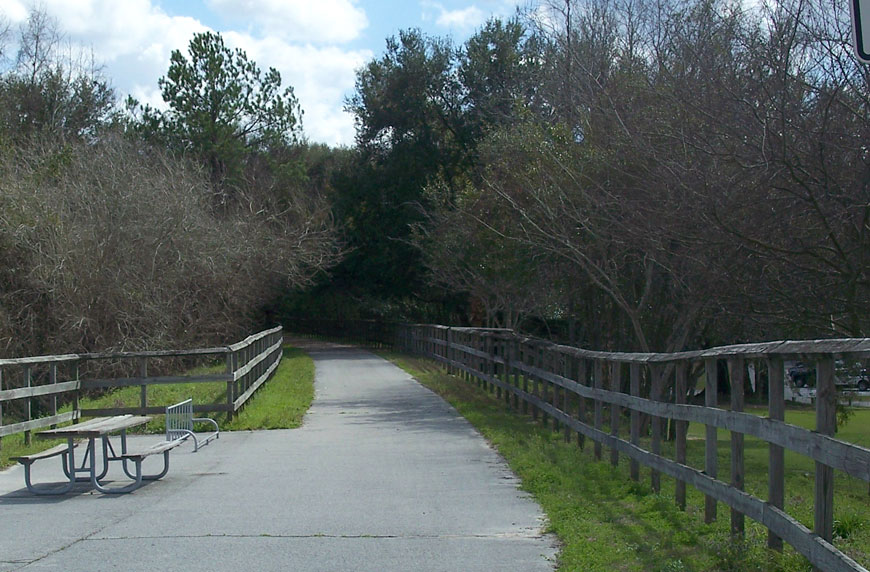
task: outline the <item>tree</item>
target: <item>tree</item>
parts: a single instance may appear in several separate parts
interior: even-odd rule
[[[41,10],[33,10],[19,29],[17,43],[19,47],[15,63],[0,79],[0,127],[6,137],[18,143],[35,136],[64,140],[87,138],[93,140],[100,129],[112,123],[115,118],[115,94],[91,55],[71,49],[61,51],[63,36],[56,21]]]
[[[335,209],[351,252],[333,274],[332,283],[336,289],[371,306],[373,297],[382,302],[419,298],[425,288],[425,273],[419,250],[410,242],[412,226],[423,219],[424,188],[434,180],[448,181],[448,187],[464,170],[466,135],[462,121],[461,91],[456,76],[456,53],[450,41],[429,37],[416,30],[407,30],[388,40],[386,53],[363,67],[357,74],[356,91],[345,106],[355,117],[357,129],[357,155],[350,169],[339,175]]]
[[[482,316],[468,316],[473,321],[482,321],[488,327],[517,328],[524,317],[531,315],[543,316],[556,293],[554,276],[547,270],[552,259],[541,251],[505,236],[506,229],[516,221],[510,212],[501,204],[470,186],[458,193],[455,202],[429,207],[425,222],[416,227],[415,241],[423,252],[431,283],[468,296],[472,309],[479,307],[484,311]]]
[[[540,84],[542,77],[539,37],[530,34],[517,17],[507,20],[491,19],[465,43],[459,57],[458,77],[461,82],[463,95],[463,115],[469,131],[469,148],[475,148],[482,141],[488,131],[499,126],[512,124],[521,116],[541,113]]]
[[[276,146],[287,146],[297,142],[300,136],[302,112],[291,86],[281,90],[281,75],[274,67],[263,74],[254,61],[249,61],[243,49],[228,49],[219,33],[197,33],[188,44],[188,58],[178,50],[172,51],[168,73],[159,80],[162,97],[169,107],[165,112],[145,106],[139,126],[144,132],[155,131],[178,149],[195,152],[209,169],[213,183],[224,190],[242,185],[245,156],[254,151],[265,151]],[[134,110],[139,104],[132,101],[127,104]]]

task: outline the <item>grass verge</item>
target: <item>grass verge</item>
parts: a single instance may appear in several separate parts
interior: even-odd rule
[[[216,417],[222,431],[295,428],[299,427],[314,397],[314,363],[302,350],[285,346],[282,359],[271,379],[262,386],[239,413],[228,423],[224,414]],[[197,403],[211,403],[222,402],[226,396],[226,384],[222,383],[199,383],[161,384],[148,387],[148,403],[157,405],[167,405],[191,398]],[[14,464],[9,457],[41,451],[61,441],[34,439],[30,447],[25,446],[23,433],[3,437],[0,452],[0,469]],[[140,387],[128,387],[94,398],[82,398],[81,403],[82,408],[100,408],[136,406],[140,398]],[[165,428],[163,416],[157,415],[143,430],[150,433],[162,433]],[[192,374],[223,371],[223,364],[218,364],[210,368],[199,368],[187,373]]]
[[[581,450],[572,434],[572,443],[565,443],[562,432],[554,432],[529,417],[512,412],[503,399],[459,377],[446,374],[443,368],[431,360],[392,353],[382,354],[453,405],[499,451],[522,481],[522,487],[534,496],[549,517],[549,528],[562,542],[559,571],[612,571],[811,571],[807,561],[789,546],[781,553],[766,549],[767,529],[747,518],[745,539],[732,538],[729,529],[729,508],[720,504],[716,523],[703,523],[704,497],[689,486],[687,511],[680,511],[674,502],[674,480],[662,475],[661,494],[654,494],[649,484],[649,469],[641,469],[641,482],[630,481],[628,460],[622,457],[617,468],[609,465],[609,451],[605,447],[603,461],[595,461],[591,440]],[[870,540],[870,521],[867,516],[867,483],[837,481],[835,510],[835,545],[866,566],[869,560],[864,550]],[[800,520],[812,519],[812,461],[787,458],[787,510],[800,513],[800,507],[808,504],[810,513]],[[746,471],[767,487],[767,446],[751,447],[747,438]],[[838,436],[843,439],[866,439],[866,427],[870,427],[870,411],[857,411]],[[730,432],[720,430],[720,477],[727,481]],[[689,465],[703,466],[703,441],[696,440],[689,445]],[[787,421],[797,424],[805,424],[808,411],[788,411]],[[751,492],[764,498],[765,493],[755,489]],[[690,426],[690,434],[704,428]]]

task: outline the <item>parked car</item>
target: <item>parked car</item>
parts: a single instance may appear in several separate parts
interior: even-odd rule
[[[836,378],[836,383],[840,385],[857,388],[858,391],[866,391],[870,390],[870,376],[867,369],[857,362],[846,364],[839,361],[838,362],[835,374]]]
[[[842,360],[837,360],[835,367],[835,381],[836,385],[847,388],[855,388],[860,391],[870,391],[870,372],[858,362],[847,363]],[[815,385],[815,369],[802,362],[797,362],[787,368],[787,375],[793,385],[798,388]]]
[[[814,382],[815,371],[802,362],[798,362],[787,368],[787,374],[792,383],[796,387],[801,388],[810,385],[811,377]]]

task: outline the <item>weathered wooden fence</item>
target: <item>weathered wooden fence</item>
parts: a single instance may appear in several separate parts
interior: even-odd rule
[[[404,325],[396,330],[399,348],[436,359],[450,369],[487,386],[516,409],[549,423],[569,439],[573,430],[581,444],[586,437],[594,442],[594,455],[600,459],[606,446],[614,465],[622,454],[629,458],[631,479],[640,479],[640,464],[651,469],[651,487],[658,493],[662,473],[675,479],[676,504],[685,509],[687,483],[705,494],[705,521],[715,521],[719,501],[729,507],[732,532],[743,535],[745,515],[769,528],[768,546],[780,550],[784,539],[819,569],[827,571],[861,571],[866,569],[832,545],[835,470],[870,483],[870,450],[833,438],[836,425],[835,359],[865,359],[870,357],[870,339],[777,342],[740,345],[671,354],[612,353],[583,350],[519,336],[510,331],[457,328],[429,325]],[[784,364],[788,358],[816,364],[815,432],[785,423]],[[785,450],[805,455],[815,461],[814,526],[811,530],[785,511]],[[765,440],[769,447],[768,493],[766,501],[744,491],[744,436]],[[766,418],[743,412],[747,366],[751,362],[756,373],[765,372],[768,386],[768,414]],[[689,421],[706,425],[704,469],[687,465],[687,430]],[[717,428],[731,431],[729,480],[719,478]],[[703,369],[706,378],[703,405],[688,403],[690,372]],[[675,434],[674,459],[662,456],[663,429],[672,422]],[[730,401],[724,410],[717,401],[720,371],[730,384]],[[641,447],[641,429],[649,427],[649,449]],[[623,411],[628,410],[628,435],[621,434]],[[605,408],[609,409],[609,422],[605,422]]]
[[[0,359],[0,438],[24,431],[26,442],[30,442],[32,431],[89,416],[128,414],[162,414],[166,404],[149,404],[147,389],[150,385],[184,383],[226,383],[226,401],[218,403],[195,404],[195,412],[224,412],[232,417],[276,369],[282,354],[283,332],[281,326],[255,334],[231,346],[183,350],[63,355]],[[95,409],[80,409],[79,398],[82,391],[110,389],[131,386],[140,386],[140,399],[138,406]],[[155,360],[209,358],[225,360],[224,372],[193,375],[149,375],[149,363]],[[136,372],[134,376],[102,378],[79,378],[91,362],[106,362]],[[17,413],[15,421],[4,425],[3,415],[4,407],[10,408],[14,405]],[[72,404],[71,410],[58,413],[58,402]]]

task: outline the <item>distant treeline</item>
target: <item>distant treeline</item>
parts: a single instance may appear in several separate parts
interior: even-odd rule
[[[444,323],[533,328],[593,348],[666,352],[741,341],[793,337],[870,336],[870,73],[852,54],[848,3],[813,0],[742,2],[735,0],[551,0],[538,2],[512,19],[490,21],[461,46],[411,29],[387,41],[386,51],[358,71],[356,91],[347,104],[358,124],[355,175],[336,195],[335,210],[350,249],[347,257],[313,295],[289,300],[288,310],[349,317],[378,315]]]
[[[870,97],[868,68],[852,55],[848,4],[819,0],[741,2],[736,0],[540,0],[508,19],[489,21],[462,45],[412,29],[387,40],[385,51],[361,68],[347,106],[357,125],[356,147],[338,150],[305,142],[299,104],[276,70],[263,71],[214,33],[196,34],[185,50],[175,51],[159,85],[166,109],[154,109],[129,98],[123,106],[91,59],[63,51],[62,32],[38,9],[21,29],[7,29],[5,46],[17,46],[0,79],[0,354],[12,354],[181,345],[235,337],[254,322],[289,321],[295,316],[344,319],[365,318],[516,327],[598,349],[672,351],[748,340],[870,336]]]

